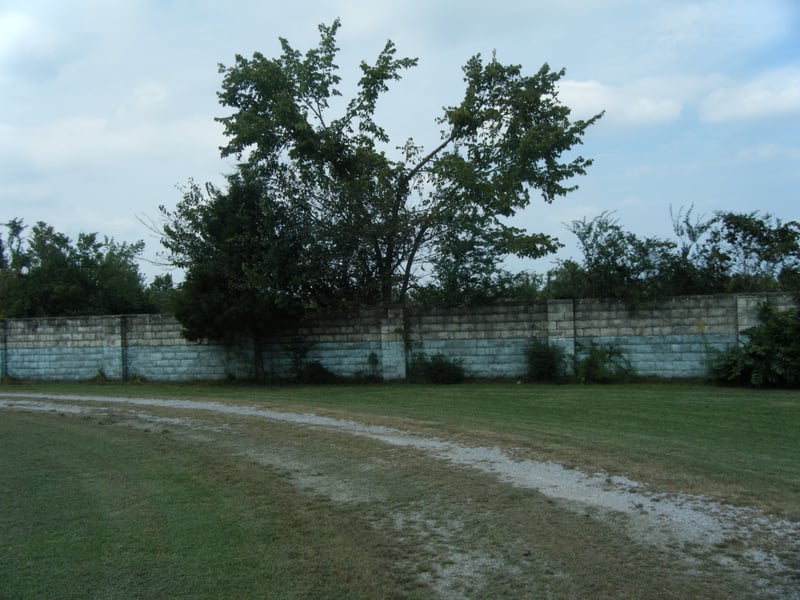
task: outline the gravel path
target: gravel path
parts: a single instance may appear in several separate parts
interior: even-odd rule
[[[531,489],[560,502],[573,511],[589,511],[597,518],[620,522],[631,539],[656,547],[673,548],[677,545],[690,544],[701,554],[714,555],[714,548],[732,539],[744,541],[748,548],[730,564],[730,568],[761,572],[772,581],[784,581],[778,596],[800,598],[800,593],[791,590],[792,582],[797,583],[798,574],[782,561],[778,554],[788,548],[795,556],[800,550],[800,524],[774,518],[751,508],[723,505],[705,497],[649,492],[646,484],[621,477],[611,477],[604,473],[589,473],[565,467],[557,463],[515,458],[509,452],[497,447],[472,446],[445,439],[417,434],[399,429],[308,413],[287,412],[218,402],[70,395],[0,393],[0,408],[30,411],[101,412],[112,407],[144,414],[151,408],[191,411],[201,420],[204,414],[227,415],[279,422],[368,439],[390,447],[413,449],[432,459],[491,475],[504,484],[520,488]],[[172,419],[173,424],[189,421],[182,417]]]

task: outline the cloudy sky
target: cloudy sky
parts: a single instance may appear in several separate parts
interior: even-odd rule
[[[257,0],[0,0],[0,223],[17,216],[30,225],[41,219],[74,239],[79,232],[95,232],[123,241],[145,240],[149,257],[160,248],[140,221],[156,217],[159,204],[172,208],[181,196],[176,186],[189,180],[220,182],[233,165],[218,156],[224,138],[214,118],[227,114],[215,97],[221,83],[217,63],[232,64],[235,54],[278,56],[280,36],[302,51],[317,44],[317,25],[341,17],[339,66],[346,86],[356,83],[358,62],[375,58],[388,38],[396,43],[400,55],[418,57],[420,64],[395,85],[380,108],[380,117],[398,145],[410,137],[429,146],[437,139],[440,107],[458,103],[463,93],[461,66],[476,52],[535,71],[544,63],[567,70],[560,97],[581,118],[605,109],[606,117],[588,132],[581,153],[596,160],[578,191],[547,206],[538,201],[517,217],[517,224],[574,242],[562,223],[612,210],[625,227],[643,236],[671,236],[670,210],[693,205],[696,214],[710,215],[714,210],[766,211],[785,220],[800,219],[800,2],[793,0],[495,0],[489,3],[475,0],[333,0],[278,2]],[[162,271],[144,263],[148,277]],[[546,271],[552,259],[534,267]]]

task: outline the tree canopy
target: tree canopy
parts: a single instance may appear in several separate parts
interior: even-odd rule
[[[259,380],[264,378],[262,355],[263,339],[280,324],[299,315],[305,303],[303,294],[307,293],[306,276],[311,276],[312,267],[302,264],[302,257],[315,255],[304,251],[307,221],[288,204],[276,202],[264,179],[250,176],[245,169],[228,177],[228,187],[224,191],[207,184],[205,190],[191,181],[185,190],[183,198],[174,211],[160,207],[165,220],[163,243],[169,252],[168,260],[175,265],[186,269],[186,278],[172,300],[174,312],[189,339],[207,338],[229,340],[244,337],[253,340],[255,349],[255,375]]]
[[[37,222],[26,236],[27,228],[21,219],[12,219],[5,224],[7,232],[5,242],[0,238],[0,316],[7,318],[117,314],[152,312],[157,309],[150,300],[138,269],[137,260],[144,248],[143,242],[118,243],[108,237],[100,241],[96,233],[81,233],[74,244],[69,237],[43,222]]]
[[[599,114],[587,121],[569,121],[570,109],[558,102],[557,83],[563,74],[544,65],[532,76],[523,75],[520,67],[474,56],[464,65],[465,95],[460,105],[445,108],[437,120],[442,139],[429,151],[409,139],[392,148],[385,128],[375,120],[378,102],[405,70],[418,64],[415,58],[397,58],[395,45],[389,40],[373,64],[361,62],[356,94],[346,102],[341,98],[336,42],[339,20],[319,26],[320,44],[303,54],[281,38],[282,52],[278,58],[236,56],[233,67],[219,66],[223,84],[218,99],[232,113],[219,119],[229,140],[220,152],[239,161],[224,190],[190,183],[175,211],[162,207],[162,239],[170,264],[186,269],[186,278],[175,298],[175,312],[189,338],[245,336],[254,340],[256,377],[262,378],[261,345],[275,324],[300,314],[306,308],[384,305],[406,299],[422,265],[431,266],[450,294],[470,285],[509,280],[498,274],[498,262],[507,255],[538,257],[559,247],[556,239],[515,228],[506,221],[529,203],[535,189],[547,203],[575,189],[571,178],[583,174],[592,161],[579,156],[567,157]]]
[[[621,299],[632,306],[654,298],[679,295],[775,291],[800,292],[800,224],[794,221],[783,222],[769,214],[753,213],[716,212],[711,218],[694,218],[691,208],[673,215],[673,228],[678,241],[653,237],[643,238],[624,229],[611,212],[605,212],[594,218],[574,221],[566,226],[577,238],[583,258],[580,262],[571,259],[562,261],[548,275],[548,283],[544,293],[549,296],[578,298],[597,297]]]
[[[228,139],[220,154],[237,159],[236,171],[228,176],[227,190],[190,183],[174,211],[161,206],[162,240],[170,263],[186,270],[186,278],[175,297],[175,312],[189,338],[251,337],[255,345],[255,376],[263,378],[262,343],[276,323],[283,324],[309,307],[379,306],[406,300],[423,267],[431,268],[446,292],[439,297],[476,296],[472,286],[506,288],[510,278],[497,267],[504,256],[539,257],[558,248],[559,242],[549,236],[527,232],[508,223],[511,216],[529,204],[535,191],[548,203],[576,188],[572,179],[584,173],[592,161],[572,153],[588,127],[601,116],[571,122],[569,109],[558,101],[557,84],[563,74],[544,65],[533,75],[523,75],[521,67],[473,56],[464,67],[465,94],[460,104],[446,108],[432,124],[441,130],[441,140],[430,150],[409,139],[393,146],[385,129],[376,119],[377,105],[392,83],[418,60],[398,57],[394,43],[388,41],[373,63],[362,62],[354,97],[344,100],[338,71],[336,38],[340,21],[319,26],[319,45],[302,54],[281,38],[281,55],[273,59],[256,52],[250,59],[237,54],[233,66],[220,65],[222,84],[218,100],[232,113],[219,119]]]
[[[532,75],[524,75],[521,67],[474,55],[463,67],[465,90],[461,103],[445,108],[436,121],[442,136],[434,148],[426,149],[409,139],[392,147],[386,129],[376,121],[376,106],[393,81],[418,63],[415,58],[398,58],[394,44],[389,40],[373,63],[362,62],[356,94],[346,102],[341,98],[336,39],[340,22],[319,26],[320,44],[303,54],[281,38],[282,53],[277,58],[236,56],[233,66],[219,65],[223,79],[219,99],[232,113],[219,119],[228,138],[221,155],[237,157],[242,168],[265,181],[273,203],[302,206],[315,242],[306,247],[322,253],[324,268],[309,274],[322,277],[315,300],[321,304],[383,304],[405,300],[423,266],[432,267],[437,278],[453,283],[452,263],[490,278],[504,256],[539,257],[558,248],[558,241],[549,236],[525,231],[508,223],[517,211],[529,205],[535,192],[547,203],[575,189],[573,178],[584,173],[592,161],[571,152],[600,114],[588,120],[570,120],[570,109],[559,102],[557,84],[565,71],[552,71],[546,63]]]

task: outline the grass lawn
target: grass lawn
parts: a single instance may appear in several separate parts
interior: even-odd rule
[[[392,558],[368,523],[360,519],[356,511],[300,497],[291,484],[263,468],[158,435],[89,423],[89,419],[35,414],[2,413],[0,423],[0,598],[370,598],[391,597],[387,590],[409,587],[389,575]]]
[[[290,598],[360,598],[429,597],[412,574],[396,567],[409,550],[389,541],[356,506],[302,495],[282,474],[203,445],[156,433],[106,425],[89,416],[27,413],[10,410],[0,412],[0,598],[261,597]],[[800,513],[800,392],[747,390],[684,384],[640,384],[605,386],[482,384],[450,386],[378,385],[309,387],[301,386],[26,384],[1,387],[0,392],[37,392],[214,400],[296,411],[310,411],[388,425],[482,445],[498,445],[534,458],[558,460],[569,465],[627,475],[663,491],[705,494],[742,505],[755,506],[798,521]],[[531,543],[541,543],[548,524],[565,517],[545,500],[535,500],[549,515],[539,523],[531,521]],[[408,464],[407,482],[424,475],[430,479],[421,489],[430,489],[450,476],[440,465],[427,474]],[[585,557],[583,581],[603,582],[605,569],[593,552]],[[529,494],[517,492],[492,505],[511,511],[513,502],[534,502]],[[461,499],[486,488],[483,483],[459,495],[454,491],[461,482],[455,478],[442,487]],[[642,550],[620,547],[619,565],[630,564]],[[570,548],[560,548],[564,528],[548,536],[556,550],[572,557]],[[351,476],[360,477],[357,457]]]
[[[557,385],[474,384],[447,386],[381,385],[313,387],[309,386],[151,385],[102,385],[52,384],[12,386],[8,390],[230,400],[292,410],[316,410],[444,435],[459,436],[528,450],[540,458],[551,458],[573,466],[622,474],[675,491],[708,494],[736,503],[752,505],[800,520],[800,391],[740,389],[678,383],[674,384]]]

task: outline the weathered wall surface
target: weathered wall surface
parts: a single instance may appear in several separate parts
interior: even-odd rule
[[[740,329],[737,318],[737,300],[735,296],[674,297],[657,305],[644,308],[632,313],[619,303],[578,301],[575,305],[576,338],[602,344],[617,343],[627,354],[637,373],[674,377],[702,376],[705,372],[704,361],[707,357],[709,347],[720,349],[736,343]]]
[[[51,380],[65,379],[64,375],[70,373],[69,379],[88,379],[97,375],[101,368],[108,378],[123,379],[121,344],[121,320],[117,317],[91,317],[87,318],[65,318],[6,320],[3,324],[2,374],[22,379]]]
[[[639,374],[669,377],[703,377],[709,347],[724,348],[737,342],[741,331],[757,323],[757,306],[767,298],[781,308],[792,305],[791,297],[779,295],[723,295],[672,298],[631,311],[619,302],[591,300],[552,300],[526,304],[450,309],[410,310],[393,309],[365,311],[356,315],[318,317],[271,340],[264,352],[265,371],[276,377],[289,376],[298,357],[319,362],[338,375],[378,374],[387,379],[404,379],[408,360],[414,353],[441,354],[461,360],[468,374],[478,377],[521,377],[526,373],[525,349],[532,338],[544,338],[563,346],[570,355],[593,343],[621,345]],[[0,369],[2,376],[30,380],[86,380],[101,374],[106,378],[126,380],[137,376],[154,381],[216,380],[253,377],[253,350],[249,344],[191,343],[182,338],[180,325],[172,317],[153,314],[80,318],[0,320]]]
[[[518,377],[526,372],[525,347],[533,337],[548,337],[548,302],[535,304],[414,311],[407,314],[408,340],[411,353],[423,352],[430,355],[439,353],[461,360],[467,373],[483,377]]]
[[[181,326],[173,317],[161,315],[133,315],[119,318],[127,323],[126,334],[126,376],[142,378],[153,381],[222,380],[228,378],[246,378],[251,376],[252,350],[246,346],[188,342],[181,334]]]
[[[265,349],[265,370],[277,377],[292,374],[294,358],[299,356],[303,348],[307,349],[303,361],[318,361],[336,374],[350,377],[374,371],[387,379],[401,379],[405,377],[405,360],[403,334],[403,311],[366,310],[358,314],[322,317],[310,319],[297,329],[286,332],[272,341]]]

